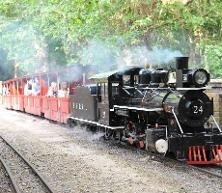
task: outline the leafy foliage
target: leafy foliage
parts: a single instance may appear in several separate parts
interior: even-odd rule
[[[84,53],[85,46],[92,40],[99,40],[104,42],[110,47],[122,49],[127,46],[139,45],[144,44],[150,49],[154,47],[167,48],[178,50],[187,55],[191,55],[191,62],[199,66],[204,66],[210,70],[216,77],[222,77],[222,72],[220,69],[221,62],[222,38],[221,40],[222,32],[221,22],[222,14],[222,4],[220,0],[189,0],[185,5],[179,1],[174,1],[174,3],[164,3],[160,0],[91,0],[87,1],[83,0],[5,0],[0,2],[0,12],[1,18],[0,27],[1,37],[0,46],[8,50],[8,57],[19,63],[19,68],[26,72],[35,71],[39,66],[52,64],[63,65],[81,61],[80,55]],[[26,37],[21,40],[21,30]],[[15,23],[17,27],[9,31]]]
[[[6,51],[2,48],[0,48],[0,65],[1,63],[0,68],[0,80],[6,80],[12,78],[12,75],[11,77],[13,70],[12,61],[8,61],[8,56]]]
[[[213,72],[214,77],[221,77],[222,73],[222,44],[218,45],[207,45],[205,49],[205,55],[207,56],[206,59],[206,63],[210,71]],[[214,62],[212,65],[212,61]]]

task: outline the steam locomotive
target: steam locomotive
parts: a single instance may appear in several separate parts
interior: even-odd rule
[[[71,111],[71,115],[69,118],[69,123],[74,123],[78,122],[86,124],[92,127],[97,127],[104,128],[105,132],[105,139],[113,139],[127,142],[136,145],[149,151],[154,151],[163,154],[172,154],[179,160],[183,160],[190,164],[213,164],[222,162],[222,132],[213,115],[213,99],[210,99],[204,92],[210,79],[209,73],[203,69],[188,69],[188,57],[178,57],[176,60],[176,67],[170,70],[162,69],[148,69],[136,67],[120,71],[112,71],[95,75],[90,78],[95,83],[93,84],[77,87],[74,95],[70,97]],[[210,123],[209,119],[213,120]]]
[[[175,67],[169,70],[163,69],[148,69],[137,67],[133,67],[122,70],[112,71],[94,75],[89,78],[91,72],[86,70],[91,68],[82,67],[77,65],[61,70],[14,78],[3,82],[1,101],[8,109],[13,109],[43,117],[50,120],[72,125],[77,122],[88,126],[92,129],[102,129],[106,140],[112,139],[126,142],[144,149],[162,154],[170,154],[176,157],[176,159],[185,161],[189,164],[211,164],[222,163],[222,132],[213,115],[213,100],[208,97],[204,92],[210,79],[209,73],[203,69],[188,69],[188,57],[177,57]]]

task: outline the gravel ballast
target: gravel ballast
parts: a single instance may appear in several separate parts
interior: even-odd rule
[[[34,165],[37,170],[47,178],[50,186],[59,193],[93,192],[114,192],[121,193],[125,192],[129,193],[144,192],[150,193],[161,192],[172,192],[176,193],[189,192],[222,192],[222,186],[219,179],[204,175],[200,172],[190,169],[186,169],[178,163],[172,164],[166,164],[155,161],[154,156],[133,148],[129,148],[122,145],[116,145],[112,142],[106,142],[102,140],[102,133],[93,133],[77,126],[73,128],[69,128],[63,125],[56,124],[40,118],[14,111],[10,111],[0,107],[0,118],[1,122],[0,133],[2,135],[15,145],[20,152]]]
[[[14,188],[12,186],[10,178],[3,165],[1,161],[0,163],[0,193],[15,193]]]
[[[48,190],[36,174],[30,167],[14,150],[1,140],[0,145],[0,153],[5,162],[10,170],[11,175],[12,175],[14,180],[17,185],[20,192],[33,193],[46,193],[50,192]]]

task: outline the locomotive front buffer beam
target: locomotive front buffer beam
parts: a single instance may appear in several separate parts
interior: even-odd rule
[[[176,157],[179,160],[184,161],[188,164],[193,165],[202,165],[221,164],[222,162],[222,135],[221,133],[214,135],[216,134],[199,133],[201,134],[193,136],[195,135],[186,134],[176,137],[169,137],[168,139],[168,143],[169,147],[168,152],[173,153]]]

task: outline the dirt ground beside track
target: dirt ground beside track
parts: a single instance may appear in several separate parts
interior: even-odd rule
[[[201,173],[191,169],[186,170],[179,164],[171,165],[170,167],[165,164],[154,160],[153,157],[145,152],[103,141],[101,133],[93,133],[79,127],[69,128],[67,126],[51,123],[47,120],[22,113],[14,111],[7,110],[0,106],[0,134],[2,135],[14,144],[48,181],[51,187],[58,193],[98,192],[135,193],[140,192],[147,193],[172,192],[176,193],[189,192],[222,192],[222,185],[219,179],[206,176]]]

